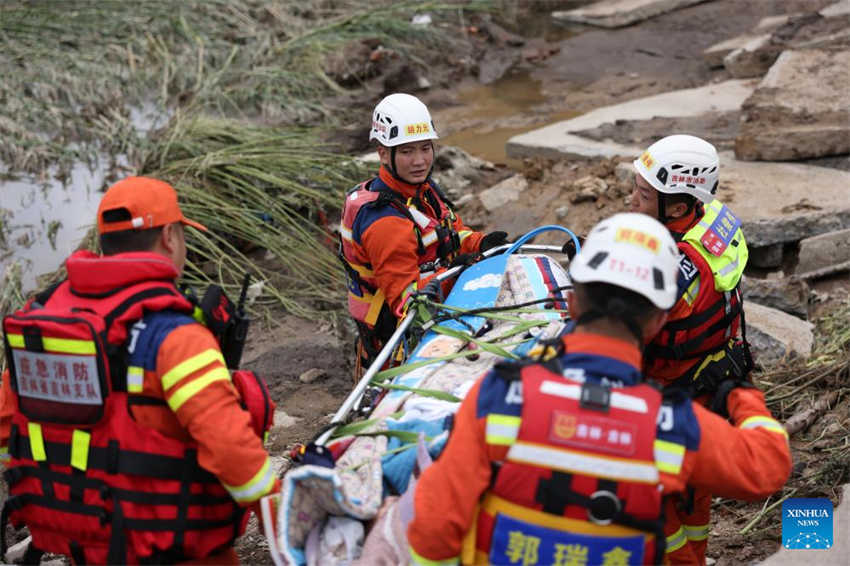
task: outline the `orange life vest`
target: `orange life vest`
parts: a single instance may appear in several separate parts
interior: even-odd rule
[[[78,563],[117,563],[168,562],[203,558],[230,546],[246,525],[248,515],[236,504],[214,475],[198,466],[197,447],[138,424],[129,413],[126,344],[129,327],[146,313],[165,310],[191,313],[194,307],[166,276],[156,278],[156,266],[140,267],[150,279],[89,297],[75,292],[67,280],[2,321],[16,412],[12,418],[6,478],[11,491],[3,509],[2,525],[8,520],[17,526],[28,525],[36,549],[70,556]],[[116,262],[112,269],[134,269],[132,262]]]
[[[436,260],[449,261],[460,246],[460,237],[453,227],[456,217],[439,190],[431,183],[426,190],[434,190],[439,198],[439,218],[433,218],[419,211],[410,201],[404,202],[399,195],[384,185],[378,177],[358,185],[349,192],[345,200],[340,227],[340,256],[348,275],[348,311],[354,319],[373,328],[386,303],[384,293],[378,286],[369,258],[355,236],[355,221],[360,210],[366,207],[382,208],[387,206],[387,214],[400,213],[410,221],[417,238],[420,272],[424,277],[436,270]]]

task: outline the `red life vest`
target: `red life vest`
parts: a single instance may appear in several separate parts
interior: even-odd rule
[[[166,562],[203,558],[227,547],[244,531],[248,515],[235,503],[214,475],[198,466],[197,447],[138,424],[128,412],[126,352],[124,345],[129,327],[147,312],[169,310],[191,313],[195,307],[176,288],[165,271],[157,276],[157,266],[104,260],[105,269],[138,270],[151,279],[89,295],[80,294],[66,280],[2,321],[16,412],[12,418],[6,478],[11,489],[1,517],[19,527],[28,525],[36,549],[70,556],[78,563],[137,563],[143,561]]]
[[[494,443],[505,444],[505,437],[516,436],[480,508],[476,523],[475,559],[498,563],[514,563],[530,556],[536,558],[536,563],[563,563],[570,556],[580,563],[597,564],[605,562],[628,564],[658,563],[663,555],[663,530],[659,473],[655,462],[656,422],[662,399],[658,391],[645,384],[610,388],[565,378],[536,364],[520,369],[522,408],[521,417],[502,416],[492,424],[488,416],[488,443],[493,431],[503,436],[492,436]]]
[[[391,190],[369,190],[374,180],[362,183],[351,190],[345,199],[340,227],[340,256],[348,275],[348,305],[350,314],[356,320],[374,328],[385,302],[384,292],[379,287],[365,250],[353,237],[354,224],[358,214],[363,207],[377,207],[390,206],[410,220],[417,238],[419,263],[423,276],[431,273],[435,268],[432,264],[437,260],[448,261],[460,246],[460,237],[453,227],[456,217],[438,191],[439,218],[433,218],[423,213],[410,203],[403,202],[399,196]],[[430,187],[425,190],[436,190]]]

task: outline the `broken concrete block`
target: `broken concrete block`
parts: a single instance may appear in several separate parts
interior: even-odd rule
[[[791,14],[784,14],[762,18],[754,30],[750,33],[737,36],[723,41],[710,47],[703,51],[703,58],[710,67],[720,67],[724,65],[724,59],[729,53],[747,45],[760,35],[771,32],[780,26],[784,24],[791,18],[800,15],[797,13]]]
[[[657,117],[691,117],[713,112],[737,111],[745,100],[750,97],[756,84],[755,80],[731,80],[695,88],[668,92],[596,109],[583,115],[509,138],[506,148],[507,155],[512,158],[541,157],[557,159],[563,157],[587,157],[638,156],[644,148],[594,140],[576,133],[620,120],[650,120]]]
[[[528,188],[528,182],[524,176],[518,174],[508,178],[493,186],[481,192],[478,196],[487,211],[492,212],[502,207],[510,202],[518,200],[520,194]]]
[[[705,0],[603,0],[584,7],[567,11],[557,11],[552,13],[552,17],[557,21],[588,24],[608,28],[614,28],[626,26],[668,12],[699,3]]]
[[[755,303],[777,309],[804,319],[808,319],[808,307],[810,288],[805,281],[795,277],[776,279],[758,279],[750,277],[744,277],[742,288],[745,304]]]
[[[748,265],[755,267],[766,269],[774,269],[780,267],[782,263],[784,245],[780,243],[765,246],[753,247],[749,247],[749,252]]]
[[[723,65],[734,78],[747,78],[764,76],[781,52],[781,46],[771,42],[771,34],[764,34],[749,39],[746,43],[732,51],[723,58]]]
[[[847,86],[850,82],[850,50],[805,49],[784,51],[770,69],[754,93],[743,105],[743,120],[735,145],[736,157],[745,160],[792,160],[850,153],[850,107],[848,103]]]
[[[811,355],[814,339],[812,330],[814,326],[810,323],[776,309],[750,302],[745,304],[745,314],[747,329],[747,335],[756,363],[763,367],[768,367],[776,364],[793,356],[806,359]]]
[[[789,163],[768,163],[741,161],[735,159],[731,152],[721,152],[718,198],[729,206],[742,221],[744,232],[749,248],[756,248],[784,242],[796,242],[805,238],[828,232],[850,228],[850,172],[823,167]]]
[[[823,234],[800,241],[799,262],[794,273],[799,277],[805,279],[820,277],[841,271],[850,270],[850,229]]]

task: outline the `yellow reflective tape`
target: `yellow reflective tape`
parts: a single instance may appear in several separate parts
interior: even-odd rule
[[[92,355],[96,353],[96,346],[94,341],[88,340],[42,337],[42,344],[45,351],[83,355]],[[25,342],[22,334],[7,334],[10,346],[14,348],[25,348]]]
[[[757,415],[745,419],[738,427],[742,429],[761,428],[781,434],[787,438],[788,438],[787,430],[777,421],[771,417]]]
[[[668,453],[678,456],[683,456],[685,452],[685,448],[683,445],[676,443],[667,441],[660,439],[656,439],[654,442],[654,448],[657,450]]]
[[[217,367],[177,389],[167,400],[168,404],[172,411],[177,412],[180,407],[193,396],[215,381],[225,380],[229,380],[229,373],[227,369],[223,367]]]
[[[36,461],[46,461],[46,453],[43,438],[41,424],[30,421],[27,425],[28,429],[28,433],[32,457]]]
[[[137,366],[129,366],[127,370],[127,388],[129,393],[139,393],[143,391],[144,375],[144,368]]]
[[[376,323],[382,307],[385,302],[385,295],[383,289],[378,289],[378,291],[373,295],[369,309],[364,319],[367,324],[374,326]]]
[[[671,553],[683,547],[687,543],[687,539],[681,526],[676,532],[671,535],[667,536],[666,541],[666,552]]]
[[[270,458],[267,456],[264,464],[258,472],[247,482],[239,486],[232,486],[222,483],[223,485],[237,502],[247,502],[256,500],[267,494],[272,488],[274,484],[276,476],[272,467]]]
[[[414,549],[410,547],[410,557],[412,565],[421,566],[449,566],[459,564],[459,556],[441,560],[430,560],[416,553]]]
[[[192,373],[216,361],[220,361],[223,366],[225,362],[220,352],[216,349],[211,348],[184,361],[175,366],[166,373],[162,378],[163,391],[167,390],[180,380]]]
[[[202,325],[206,325],[206,319],[205,315],[203,311],[199,306],[195,306],[191,315],[194,320]]]
[[[485,435],[485,439],[488,444],[505,446],[512,445],[516,440],[521,422],[521,417],[517,416],[498,414],[489,414],[486,419]]]
[[[700,541],[708,539],[710,528],[710,524],[704,524],[702,525],[684,525],[683,527],[685,535],[688,540]]]
[[[267,443],[270,435],[270,431],[265,431],[263,435],[263,442],[264,444]]]
[[[88,458],[91,434],[85,431],[75,429],[72,434],[71,453],[70,463],[72,467],[82,471],[86,471]]]
[[[688,305],[692,305],[696,299],[699,294],[700,286],[700,278],[698,274],[690,285],[685,292],[683,296],[688,304]]]
[[[8,451],[8,447],[6,446],[0,446],[0,462],[9,460],[11,457]]]
[[[458,233],[459,241],[462,242],[469,236],[473,234],[473,232],[468,230],[463,230],[459,232]]]

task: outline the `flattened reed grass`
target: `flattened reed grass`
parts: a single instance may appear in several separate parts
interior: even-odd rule
[[[280,131],[269,127],[206,117],[176,119],[144,166],[143,174],[171,181],[178,190],[186,215],[205,224],[211,232],[190,234],[191,261],[185,277],[188,282],[201,286],[213,282],[228,288],[232,299],[238,297],[237,286],[247,270],[266,283],[260,306],[278,303],[294,314],[313,316],[327,304],[342,305],[344,273],[335,254],[336,242],[325,219],[337,217],[345,191],[368,173],[352,159],[326,151],[309,131]],[[260,246],[274,258],[271,262],[258,261],[248,250]]]

